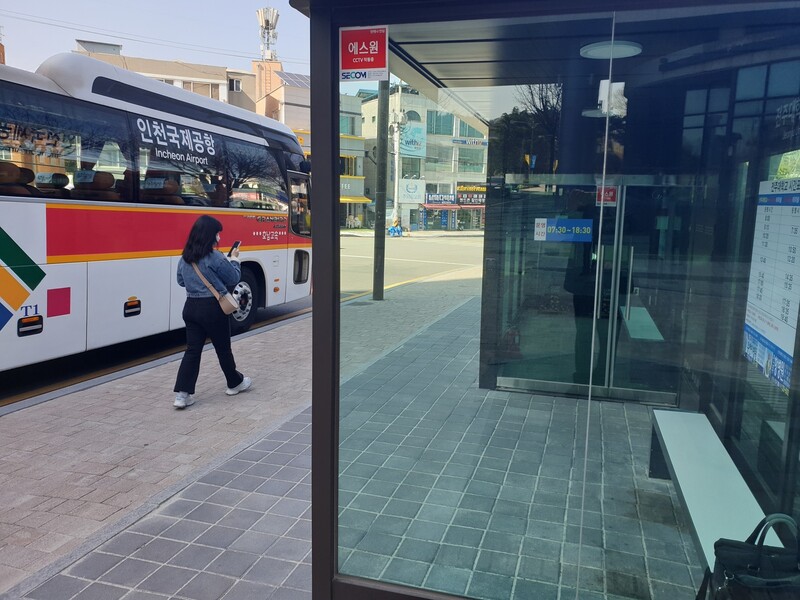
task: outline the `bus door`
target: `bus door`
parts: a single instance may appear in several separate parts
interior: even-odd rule
[[[287,287],[286,302],[291,301],[310,295],[311,270],[311,185],[309,175],[301,173],[289,171],[289,179],[291,196],[290,207],[290,220],[291,234],[289,238],[289,259],[288,263],[291,270]]]

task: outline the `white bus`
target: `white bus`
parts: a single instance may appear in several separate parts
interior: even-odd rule
[[[45,61],[35,74],[0,65],[0,371],[65,356],[183,327],[181,312],[186,292],[176,284],[176,265],[191,226],[200,214],[211,214],[223,223],[225,241],[241,240],[242,280],[234,291],[241,308],[231,317],[234,332],[250,327],[257,307],[274,306],[310,295],[311,262],[309,165],[294,134],[282,123],[112,66],[78,54],[60,54]]]

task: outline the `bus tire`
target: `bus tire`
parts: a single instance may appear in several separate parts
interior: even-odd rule
[[[260,291],[257,279],[250,269],[242,268],[240,281],[233,290],[233,294],[240,306],[239,310],[230,315],[231,323],[231,330],[234,335],[245,331],[249,329],[255,320],[258,306],[259,306],[259,295]]]

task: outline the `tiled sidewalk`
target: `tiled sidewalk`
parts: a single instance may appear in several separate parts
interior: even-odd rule
[[[670,600],[693,597],[700,572],[690,567],[697,562],[690,538],[679,524],[680,507],[671,497],[671,484],[647,478],[651,429],[649,408],[637,404],[593,403],[590,419],[589,456],[585,491],[583,486],[585,437],[588,405],[586,401],[484,390],[477,388],[478,333],[475,327],[480,306],[478,299],[469,301],[346,383],[342,388],[340,463],[340,567],[343,573],[386,580],[475,598],[505,600],[574,598],[580,551],[580,598]]]
[[[583,455],[588,405],[582,401],[478,389],[476,385],[479,301],[469,294],[472,284],[463,277],[455,282],[434,281],[428,324],[412,319],[419,301],[410,287],[393,292],[391,303],[343,307],[343,323],[353,324],[342,337],[349,353],[343,354],[340,565],[343,572],[487,599],[574,598],[579,539],[581,546],[580,598],[663,600],[693,597],[693,552],[671,484],[646,477],[651,428],[648,408],[634,404],[596,403],[591,406],[588,481],[582,502]],[[309,599],[311,583],[310,458],[310,408],[283,421],[201,476],[126,527],[47,575],[23,596],[27,600],[155,599],[218,600],[261,598],[272,600]],[[255,351],[247,358],[260,361],[275,341],[254,337]],[[285,363],[276,379],[286,383],[292,356],[280,356]],[[255,396],[243,395],[248,411]],[[380,330],[394,333],[391,338],[374,334]]]
[[[7,591],[17,598],[22,585],[29,590],[42,573],[94,547],[183,488],[205,471],[262,437],[266,431],[311,404],[310,358],[311,318],[303,318],[233,340],[233,349],[240,371],[254,376],[253,389],[232,398],[224,395],[225,384],[212,351],[204,353],[194,407],[178,412],[172,406],[174,380],[178,365],[174,356],[118,378],[109,378],[0,418],[0,594]]]
[[[311,446],[310,413],[308,409],[280,426],[261,440],[204,476],[153,512],[114,537],[25,596],[28,600],[151,600],[170,597],[197,600],[251,600],[255,599],[298,600],[311,598],[310,450]]]

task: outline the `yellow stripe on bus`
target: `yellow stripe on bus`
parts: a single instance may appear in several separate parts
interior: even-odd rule
[[[15,311],[18,310],[29,296],[30,292],[11,274],[10,270],[4,268],[0,268],[0,289],[2,297]]]

